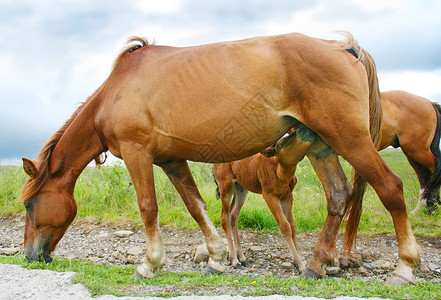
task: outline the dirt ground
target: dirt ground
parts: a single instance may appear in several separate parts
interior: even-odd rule
[[[95,263],[110,265],[128,265],[141,263],[145,256],[145,247],[144,228],[130,223],[113,224],[92,219],[75,220],[57,247],[54,253],[55,258],[61,256],[70,259],[87,259]],[[235,269],[227,267],[226,273],[253,276],[268,276],[273,275],[283,277],[298,275],[298,271],[293,267],[289,251],[283,238],[278,232],[260,232],[247,229],[240,231],[243,249],[251,264],[248,268]],[[338,259],[335,260],[335,267],[327,269],[329,276],[344,278],[360,278],[364,280],[387,279],[397,264],[398,251],[396,238],[392,233],[372,236],[362,235],[358,237],[354,260],[349,267],[342,267]],[[195,249],[205,241],[199,229],[180,229],[161,226],[167,259],[163,270],[174,272],[201,271],[205,266],[206,262],[198,263],[193,262]],[[417,281],[441,282],[441,238],[417,236],[418,242],[422,250],[422,268],[416,272]],[[7,248],[11,253],[23,251],[24,216],[0,216],[0,255]],[[311,259],[314,245],[318,237],[318,233],[298,233],[297,240],[300,254],[307,263]],[[341,249],[341,235],[337,244],[337,250]],[[117,232],[122,230],[129,231],[124,234]],[[223,231],[219,229],[220,234],[224,236]]]

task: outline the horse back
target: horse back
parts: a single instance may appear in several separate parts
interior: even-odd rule
[[[121,141],[143,145],[152,152],[157,162],[175,158],[207,162],[219,162],[237,160],[259,152],[282,136],[292,125],[295,119],[302,122],[318,119],[312,116],[322,113],[322,107],[310,101],[334,99],[330,96],[338,87],[339,82],[331,84],[328,78],[338,78],[343,74],[362,70],[357,79],[349,73],[344,81],[366,79],[363,67],[353,63],[357,60],[351,55],[326,42],[298,34],[289,34],[191,47],[178,48],[152,45],[140,48],[121,58],[103,87],[100,107],[97,113],[96,127],[111,152],[119,156]]]
[[[381,93],[383,113],[383,122],[381,130],[381,142],[380,149],[383,149],[390,145],[400,146],[404,150],[414,151],[412,149],[417,147],[427,149],[429,149],[436,131],[437,120],[436,113],[431,103],[428,99],[421,97],[402,91],[390,91]]]

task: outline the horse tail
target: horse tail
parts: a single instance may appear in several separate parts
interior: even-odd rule
[[[440,204],[439,190],[441,183],[441,154],[440,147],[441,125],[441,106],[437,103],[432,102],[432,106],[434,107],[436,113],[437,119],[437,124],[435,134],[430,147],[431,151],[435,157],[435,170],[428,184],[425,188],[422,194],[423,199],[426,199],[428,207],[434,206],[435,202],[436,203]]]
[[[378,150],[380,139],[380,134],[382,119],[382,112],[380,92],[375,62],[369,53],[359,45],[350,33],[344,32],[340,32],[346,36],[346,41],[343,46],[344,49],[359,59],[359,60],[365,67],[368,79],[369,91],[369,110],[370,132],[374,145]],[[346,207],[344,218],[348,220],[344,237],[343,250],[347,250],[347,255],[349,255],[352,248],[356,241],[356,236],[360,221],[362,210],[362,201],[367,185],[366,181],[354,169],[353,180],[353,189]]]

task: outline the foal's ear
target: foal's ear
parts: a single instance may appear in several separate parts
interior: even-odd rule
[[[37,174],[37,168],[34,163],[34,162],[26,158],[22,158],[23,162],[23,168],[26,174],[32,178],[34,178]]]
[[[260,152],[263,156],[268,157],[270,157],[275,156],[276,152],[276,148],[274,147],[270,147],[265,149]]]

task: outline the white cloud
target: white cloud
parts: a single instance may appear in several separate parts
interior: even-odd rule
[[[424,97],[428,98],[430,100],[435,100],[432,98],[441,94],[441,69],[434,72],[414,71],[384,72],[379,74],[380,85],[381,91],[396,90],[404,90],[411,93]]]
[[[183,5],[185,1],[183,0],[166,0],[154,1],[137,0],[135,3],[136,8],[140,9],[142,12],[146,13],[169,14],[173,14],[177,13],[181,10]]]

